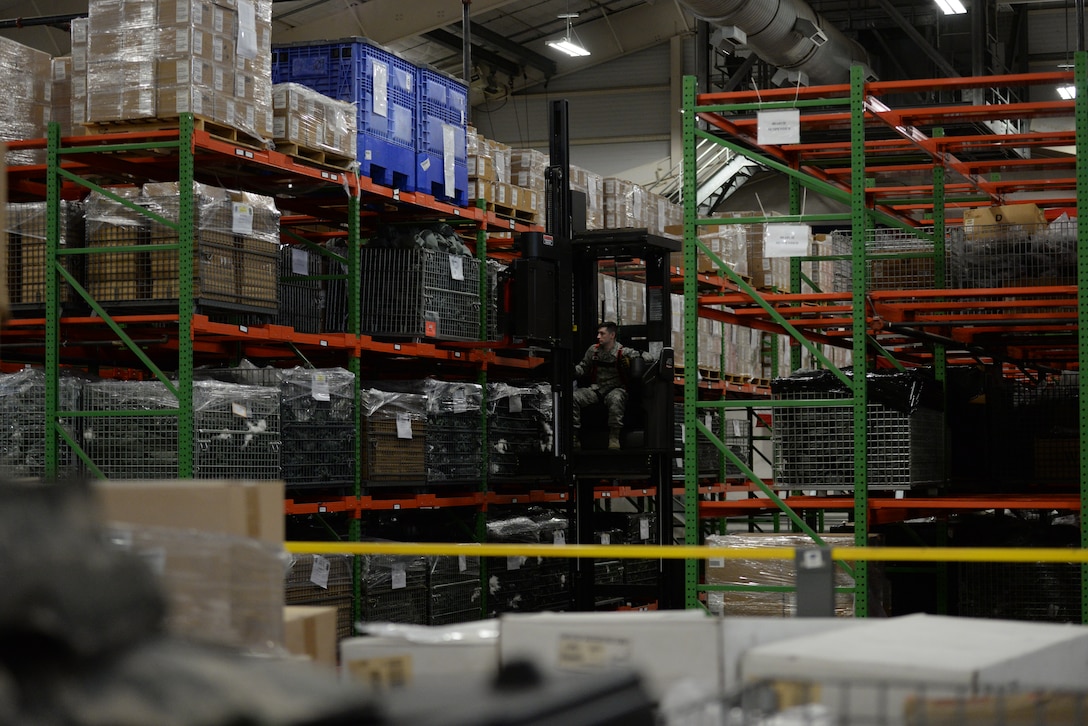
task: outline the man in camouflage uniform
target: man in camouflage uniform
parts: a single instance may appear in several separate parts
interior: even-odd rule
[[[575,367],[575,373],[580,378],[588,378],[590,385],[576,389],[573,396],[572,424],[574,429],[575,447],[579,446],[578,434],[580,429],[582,408],[600,401],[604,403],[608,412],[609,440],[608,449],[613,450],[620,449],[619,437],[623,422],[627,398],[626,384],[629,378],[631,360],[636,357],[652,363],[652,357],[635,349],[622,346],[617,340],[617,325],[613,321],[602,322],[597,331],[597,343],[588,348],[583,358]]]

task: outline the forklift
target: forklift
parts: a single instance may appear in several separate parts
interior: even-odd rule
[[[671,346],[670,253],[681,251],[681,242],[648,233],[645,229],[585,230],[585,199],[573,201],[569,183],[568,102],[561,100],[552,103],[550,122],[550,156],[546,232],[523,233],[518,240],[520,256],[513,264],[510,327],[516,337],[550,350],[554,429],[551,475],[556,483],[569,487],[575,543],[594,544],[596,488],[604,485],[634,482],[651,494],[643,499],[653,507],[657,523],[651,544],[672,544],[674,520],[672,466],[676,453],[674,409],[674,352]],[[601,318],[598,272],[602,263],[629,271],[632,278],[645,285],[645,322],[621,327],[617,338],[625,344],[651,354],[654,363],[632,366],[620,450],[609,450],[607,420],[603,403],[583,409],[580,446],[576,451],[571,423],[575,381],[574,366],[594,341]],[[658,609],[684,608],[684,561],[660,558],[656,585],[609,584],[595,582],[593,559],[583,558],[573,560],[573,609],[594,610],[598,601],[656,602]]]

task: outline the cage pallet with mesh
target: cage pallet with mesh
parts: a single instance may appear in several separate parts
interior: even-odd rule
[[[428,379],[424,383],[427,399],[427,442],[425,459],[428,483],[447,483],[479,480],[482,475],[483,451],[481,431],[482,388],[479,384]]]
[[[952,288],[965,288],[1024,287],[1077,284],[1077,221],[1063,218],[1043,227],[1032,225],[996,225],[949,228],[950,279]]]
[[[46,475],[45,458],[45,410],[46,376],[42,369],[25,369],[14,373],[0,374],[0,479],[41,478]],[[58,387],[58,409],[72,411],[80,409],[81,383],[73,377],[61,376]],[[58,475],[71,476],[77,472],[77,461],[71,449],[62,439],[59,444]],[[62,418],[61,424],[67,433],[77,441],[81,440],[80,430],[81,418]]]
[[[403,484],[422,484],[426,482],[427,415],[425,395],[367,388],[360,391],[362,467],[362,477],[370,487]]]
[[[429,593],[428,624],[439,625],[476,620],[483,618],[483,587],[481,581],[480,558],[462,555],[458,556],[443,555],[428,558],[428,589]]]
[[[332,606],[337,610],[337,638],[342,639],[355,635],[353,610],[354,594],[354,557],[350,555],[329,555],[291,554],[284,581],[284,600],[287,605]]]
[[[854,429],[853,408],[849,403],[850,393],[839,379],[827,371],[771,381],[772,398],[781,401],[794,401],[797,405],[776,408],[772,436],[774,448],[774,478],[776,486],[795,489],[850,490],[854,489]],[[944,483],[944,417],[941,411],[900,400],[900,394],[909,399],[915,390],[917,375],[906,373],[870,373],[868,377],[870,393],[867,409],[867,485],[869,489],[897,490],[926,485],[939,485]],[[806,406],[805,401],[845,399],[844,406]],[[876,389],[884,391],[886,396],[877,395]]]
[[[570,579],[571,561],[565,558],[512,556],[485,558],[488,576],[488,610],[492,613],[515,612],[564,611],[571,607],[572,592]],[[545,509],[535,509],[516,516],[501,516],[487,523],[487,542],[560,544],[567,541],[569,533],[568,521],[562,513]]]
[[[9,203],[7,209],[7,286],[11,309],[15,315],[42,314],[46,300],[46,279],[47,204],[43,202]],[[61,200],[59,210],[59,226],[58,249],[80,248],[84,245],[84,216],[82,203]],[[73,274],[77,281],[83,283],[82,258],[77,256],[63,256],[58,258],[61,266]],[[70,286],[63,279],[58,286],[59,303],[78,303]]]
[[[480,336],[480,262],[474,258],[431,249],[417,248],[405,249],[364,247],[360,251],[361,330],[368,335],[470,341],[478,340]]]
[[[487,412],[489,474],[496,479],[547,476],[550,468],[547,462],[552,446],[552,409],[550,385],[545,383],[490,383],[488,387]]]
[[[124,415],[125,410],[147,412],[177,410],[178,400],[160,381],[105,381],[86,382],[83,388],[82,411],[105,415],[87,417],[83,423],[82,446],[95,466],[109,479],[173,479],[178,477],[178,419],[176,415],[146,413],[142,415]]]
[[[934,228],[926,227],[911,231],[895,229],[867,229],[865,238],[867,277],[870,290],[902,290],[931,289],[936,286],[935,244],[932,238]],[[853,284],[851,259],[847,258],[827,262],[834,268],[833,283],[835,291],[851,291]],[[844,255],[849,256],[852,252],[852,233],[838,230],[831,233],[831,253],[837,256]]]
[[[428,567],[427,558],[420,556],[364,555],[361,559],[361,602],[360,615],[363,622],[385,622],[427,625],[429,596],[427,586]]]
[[[275,324],[288,326],[301,333],[324,333],[323,324],[325,317],[327,291],[318,276],[322,276],[324,263],[322,256],[300,246],[286,245],[279,252],[278,312],[274,320]]]
[[[286,372],[280,390],[283,437],[281,460],[285,487],[289,490],[321,488],[347,490],[355,484],[356,436],[355,416],[356,406],[354,373],[343,369],[309,369],[297,368]]]

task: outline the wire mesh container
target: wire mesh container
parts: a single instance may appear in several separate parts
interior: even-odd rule
[[[324,261],[320,255],[300,246],[284,245],[279,251],[278,312],[274,320],[276,324],[288,326],[301,333],[322,333],[326,309],[326,291],[321,280],[314,278],[323,274]]]
[[[427,436],[426,457],[427,481],[431,483],[456,482],[479,480],[482,474],[483,450],[481,431],[482,423],[482,385],[469,383],[440,381],[428,378],[424,383],[427,399]]]
[[[480,558],[464,555],[457,556],[443,555],[428,557],[428,588],[430,596],[428,612],[428,625],[439,625],[476,620],[483,618],[483,587],[481,581]]]
[[[364,247],[360,252],[361,331],[368,335],[474,341],[480,338],[480,262],[474,258],[442,251],[422,248],[399,249]]]
[[[12,311],[18,314],[43,311],[46,300],[46,269],[47,217],[48,209],[46,201],[25,203],[8,203],[7,208],[7,286]],[[78,248],[84,246],[84,212],[82,203],[61,200],[59,208],[59,228],[58,249]],[[82,258],[72,256],[61,256],[59,264],[83,284]],[[75,301],[74,293],[66,281],[61,278],[58,282],[58,300],[62,303]]]
[[[335,606],[337,613],[337,638],[342,640],[355,634],[353,609],[354,597],[354,557],[350,555],[291,554],[284,579],[284,599],[286,605]]]
[[[497,478],[547,475],[549,468],[545,460],[550,454],[553,442],[551,387],[546,383],[489,383],[487,397],[488,457],[489,475]]]
[[[427,437],[427,402],[424,394],[387,391],[371,388],[365,388],[360,391],[360,410],[363,418],[361,435],[363,478],[371,485],[406,483],[425,483],[427,476],[426,459]]]
[[[25,369],[11,374],[0,374],[0,479],[8,481],[23,478],[41,478],[45,476],[45,372],[40,369]],[[59,380],[57,405],[60,410],[74,411],[80,408],[82,382],[70,376],[61,376]],[[63,477],[77,473],[77,462],[71,448],[61,439],[58,450],[57,474]],[[63,417],[59,420],[66,432],[78,442],[80,438],[80,419]]]
[[[798,405],[776,408],[772,433],[774,452],[774,478],[776,487],[803,490],[854,490],[854,417],[852,405],[834,406],[805,405],[806,401],[852,398],[850,392],[838,378],[825,371],[814,375],[804,375],[772,381],[772,396],[775,400],[794,401]],[[916,384],[914,373],[869,374],[870,395],[867,407],[867,485],[869,489],[907,489],[914,486],[943,484],[945,477],[944,417],[941,411],[911,403]],[[876,386],[889,395],[884,403],[875,391]],[[896,398],[898,390],[905,398]]]
[[[194,477],[208,479],[277,479],[281,477],[280,454],[281,441],[279,388],[269,386],[252,386],[214,381],[193,381],[194,438]]]
[[[1042,228],[1012,224],[949,228],[950,276],[952,286],[958,288],[986,288],[1061,285],[1076,285],[1077,273],[1077,220],[1063,217]]]
[[[562,611],[570,608],[572,593],[570,579],[570,560],[566,558],[510,556],[505,558],[493,557],[485,558],[488,575],[488,608],[491,613],[518,612]],[[523,514],[510,516],[501,514],[487,523],[487,542],[508,543],[543,543],[560,544],[568,541],[569,525],[564,514],[546,509],[526,509]]]
[[[178,418],[176,414],[154,415],[155,411],[178,411],[178,398],[160,381],[107,381],[87,382],[83,388],[82,410],[98,415],[84,419],[81,446],[106,479],[175,479],[178,475]]]
[[[355,375],[344,369],[312,369],[296,368],[285,372],[280,389],[281,415],[283,434],[281,459],[284,483],[288,490],[319,487],[348,488],[354,486],[356,451],[356,416]]]
[[[932,289],[936,286],[933,233],[933,227],[924,227],[913,232],[899,229],[869,229],[866,233],[866,254],[874,256],[867,259],[868,290],[899,290]],[[834,260],[834,291],[848,292],[853,289],[851,259]],[[831,233],[831,252],[835,255],[850,255],[852,251],[852,232],[837,230]]]
[[[384,622],[418,624],[427,624],[429,595],[427,585],[429,567],[427,558],[422,556],[376,555],[362,555],[361,560],[362,593],[361,616],[362,622]]]
[[[720,410],[700,409],[698,413],[704,423],[727,447],[747,465],[751,466],[750,422],[740,419],[724,419]],[[739,468],[723,455],[718,447],[700,432],[695,432],[697,439],[697,468],[699,476],[717,476],[721,470],[721,461],[725,458],[725,477],[738,477],[742,476]],[[682,405],[674,408],[675,429],[674,443],[677,451],[682,453],[685,439],[687,433],[684,428],[684,413]],[[674,460],[673,475],[682,475],[684,467],[683,457],[679,456]]]

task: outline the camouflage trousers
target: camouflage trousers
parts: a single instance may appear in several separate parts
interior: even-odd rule
[[[602,395],[598,387],[594,386],[587,388],[580,388],[575,391],[573,398],[572,425],[575,430],[579,429],[581,424],[581,408],[603,401],[608,413],[608,425],[610,429],[617,429],[622,428],[627,398],[627,390],[622,387],[612,388]]]

